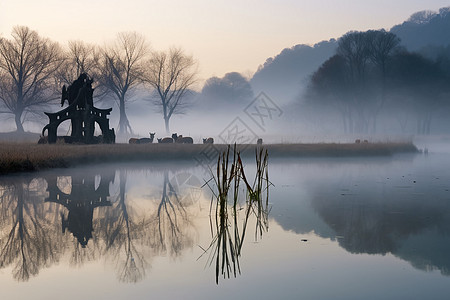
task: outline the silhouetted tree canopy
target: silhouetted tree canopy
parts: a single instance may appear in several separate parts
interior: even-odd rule
[[[57,98],[55,86],[55,73],[64,61],[61,48],[56,44],[47,39],[40,37],[38,33],[26,27],[19,26],[14,28],[11,35],[12,39],[0,38],[0,112],[14,115],[16,127],[18,132],[24,132],[23,123],[29,113],[34,113],[41,112],[44,105]]]
[[[332,102],[341,114],[345,133],[366,132],[370,130],[375,131],[378,114],[385,102],[385,82],[387,65],[391,57],[398,47],[399,39],[394,35],[383,30],[377,31],[370,30],[366,32],[350,32],[341,37],[338,42],[337,54],[328,60],[312,75],[308,95],[323,104]]]
[[[186,95],[191,87],[195,84],[197,74],[196,63],[193,57],[184,53],[181,48],[172,48],[167,51],[154,52],[151,57],[146,63],[146,69],[144,77],[145,82],[155,89],[156,99],[153,104],[161,108],[165,125],[166,133],[170,134],[170,119],[173,114],[183,113],[186,108]]]
[[[236,104],[245,103],[251,101],[254,95],[248,80],[244,76],[237,72],[232,72],[224,75],[224,78],[213,77],[208,79],[203,86],[201,93],[205,104]]]
[[[346,97],[345,95],[349,88],[349,79],[347,75],[347,67],[345,59],[340,55],[336,54],[323,63],[321,67],[312,75],[311,80],[311,90],[321,97],[333,96],[337,96],[341,94],[342,99]]]
[[[450,45],[450,35],[447,33],[450,32],[450,7],[445,7],[440,9],[438,13],[430,11],[422,11],[414,13],[408,20],[399,25],[394,26],[390,31],[398,36],[402,39],[402,44],[410,51],[416,51],[429,45],[440,46],[446,46]]]
[[[133,132],[126,113],[126,104],[129,100],[128,94],[139,84],[143,82],[144,72],[144,63],[148,53],[149,47],[143,36],[135,32],[127,32],[123,33],[119,33],[115,43],[103,49],[98,67],[99,67],[99,82],[114,95],[118,102],[120,119],[118,133],[124,134]]]
[[[93,45],[87,44],[82,41],[70,41],[68,44],[68,48],[65,54],[66,59],[62,67],[59,69],[57,71],[58,76],[63,84],[69,85],[79,77],[83,73],[89,74],[90,76],[95,78],[98,77],[98,65],[100,57],[99,49]]]
[[[448,89],[446,82],[448,78],[442,63],[430,60],[419,54],[410,53],[398,46],[401,40],[393,34],[383,30],[375,31],[371,30],[366,32],[349,32],[339,39],[337,54],[328,60],[312,75],[307,93],[308,105],[318,107],[322,106],[333,107],[341,116],[344,132],[351,133],[376,133],[378,120],[381,113],[386,106],[392,110],[400,110],[414,116],[417,121],[417,134],[430,134],[433,113],[438,105],[444,105],[443,97]],[[403,120],[403,129],[406,126]]]
[[[392,94],[396,96],[397,103],[393,104],[399,109],[406,109],[416,116],[418,134],[431,134],[431,123],[433,115],[439,108],[444,109],[449,99],[445,96],[449,91],[448,76],[439,63],[426,58],[421,55],[416,53],[402,52],[394,56],[391,71],[389,75],[390,89]]]

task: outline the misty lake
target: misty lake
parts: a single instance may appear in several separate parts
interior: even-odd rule
[[[229,277],[220,274],[216,285],[214,253],[210,214],[211,192],[203,183],[211,177],[202,166],[189,162],[174,165],[162,163],[146,163],[99,165],[10,176],[0,178],[0,287],[2,299],[319,299],[445,299],[450,292],[450,160],[448,154],[431,152],[427,155],[421,154],[363,158],[269,159],[269,177],[274,186],[270,186],[267,231],[255,235],[257,218],[254,214],[244,221],[244,210],[238,210],[238,224],[248,220],[248,227],[235,276],[232,270]],[[251,160],[245,159],[247,175],[254,173],[255,166]]]

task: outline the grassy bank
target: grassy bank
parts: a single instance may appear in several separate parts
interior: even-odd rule
[[[0,147],[0,174],[27,171],[36,171],[51,168],[65,168],[82,164],[103,163],[123,161],[143,161],[186,160],[193,159],[202,160],[205,156],[212,157],[217,157],[218,153],[225,151],[228,145],[178,144],[156,144],[134,145],[124,144],[102,145],[69,145],[65,144],[45,145],[26,143],[9,143],[1,142]],[[417,148],[412,143],[362,143],[360,144],[275,144],[263,145],[268,151],[270,157],[338,157],[388,155],[405,152],[417,152]],[[242,156],[254,156],[256,145],[242,145],[237,147],[242,151]]]

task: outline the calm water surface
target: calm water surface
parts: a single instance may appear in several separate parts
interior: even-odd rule
[[[211,193],[207,187],[201,187],[210,177],[203,168],[192,163],[171,164],[121,164],[49,171],[25,176],[0,177],[0,283],[1,299],[305,299],[446,299],[450,293],[450,160],[447,154],[431,153],[427,155],[406,155],[387,158],[269,160],[269,176],[274,185],[270,189],[268,230],[255,236],[256,216],[250,216],[236,275],[220,276],[216,285],[213,248],[208,248],[214,241],[211,229],[210,209]],[[245,221],[243,209],[237,212],[239,227]],[[254,165],[247,160],[246,174],[254,174]]]

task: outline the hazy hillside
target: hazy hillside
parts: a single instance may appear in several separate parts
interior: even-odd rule
[[[337,42],[334,38],[330,40],[318,43],[313,46],[301,44],[282,50],[279,54],[274,57],[268,58],[264,64],[260,66],[258,70],[254,75],[250,82],[256,95],[262,90],[280,104],[285,104],[290,102],[297,97],[305,86],[308,78],[321,64],[334,54],[337,47]],[[411,51],[424,51],[424,47],[428,47],[426,55],[431,58],[435,59],[438,55],[441,55],[442,49],[437,50],[433,47],[445,47],[450,45],[450,7],[439,9],[439,12],[425,11],[418,12],[412,15],[408,20],[401,24],[393,27],[391,31],[400,37],[402,45]]]
[[[401,42],[408,50],[413,51],[421,50],[424,46],[445,46],[450,45],[450,7],[448,7],[439,9],[439,12],[425,11],[418,12],[414,14],[405,22],[392,28],[391,32],[396,34],[401,40]]]
[[[311,46],[301,44],[282,50],[282,52],[274,57],[267,59],[254,75],[250,82],[256,95],[263,91],[276,101],[282,104],[288,102],[298,95],[300,90],[307,80],[308,76],[312,73],[327,59],[334,54],[337,45],[337,41],[333,39],[329,41],[324,41]]]

